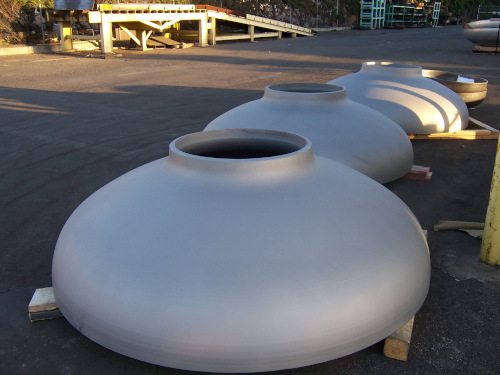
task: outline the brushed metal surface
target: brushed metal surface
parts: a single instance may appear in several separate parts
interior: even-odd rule
[[[298,367],[334,359],[365,348],[381,340],[399,328],[415,314],[426,298],[430,277],[430,261],[425,237],[416,218],[403,202],[379,183],[339,163],[314,155],[311,142],[300,136],[282,132],[249,130],[217,130],[186,135],[171,143],[169,156],[135,169],[98,190],[80,205],[66,222],[56,245],[52,269],[54,293],[59,308],[70,323],[83,334],[107,348],[137,359],[169,367],[210,372],[254,372]],[[243,148],[246,152],[246,158],[235,159],[230,156]],[[215,150],[226,152],[215,157],[202,156]],[[272,149],[277,150],[276,156],[268,156]]]
[[[409,172],[413,164],[413,151],[411,143],[406,134],[394,121],[372,109],[349,99],[346,89],[338,86],[314,83],[289,83],[267,86],[261,99],[246,103],[230,110],[210,122],[205,129],[209,130],[235,128],[260,128],[287,131],[305,136],[313,142],[315,154],[335,160],[368,176],[379,182],[384,183],[397,179]]]
[[[360,71],[337,78],[327,83],[343,86],[347,89],[349,98],[372,108],[387,116],[400,125],[407,134],[425,134],[460,131],[466,128],[468,124],[468,108],[460,96],[445,86],[424,77],[420,66],[387,62],[364,62]]]

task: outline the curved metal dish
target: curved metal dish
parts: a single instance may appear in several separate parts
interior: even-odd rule
[[[54,291],[58,306],[68,321],[84,335],[103,346],[127,356],[159,365],[195,371],[234,373],[270,371],[304,366],[338,358],[365,348],[385,338],[404,324],[419,310],[427,295],[430,278],[430,257],[425,237],[416,217],[399,198],[379,183],[337,162],[314,155],[311,141],[295,134],[264,130],[234,129],[201,132],[184,136],[171,143],[169,156],[133,170],[100,189],[79,206],[67,221],[56,244],[52,272]]]
[[[464,34],[465,38],[477,45],[489,47],[493,47],[497,45],[497,42],[499,31],[498,27],[494,28],[490,27],[491,28],[482,27],[484,28],[464,28]]]
[[[422,72],[423,76],[431,79],[444,85],[458,94],[462,98],[469,108],[477,106],[486,98],[488,81],[486,79],[478,77],[471,77],[449,72],[437,70],[424,70]]]
[[[467,23],[467,27],[470,28],[494,28],[498,29],[500,22],[500,18],[493,18],[491,19],[474,21]]]
[[[364,62],[360,71],[337,78],[327,83],[345,87],[350,99],[370,107],[389,117],[403,128],[408,134],[425,134],[455,132],[467,128],[468,112],[467,107],[462,98],[455,92],[438,83],[424,77],[420,66],[389,62]]]
[[[255,129],[271,129],[299,134],[312,140],[316,154],[337,161],[366,175],[381,183],[392,181],[408,173],[413,164],[413,149],[408,137],[398,124],[374,109],[348,99],[347,90],[339,86],[314,83],[285,83],[266,87],[262,98],[241,105],[221,115],[208,124],[205,130],[238,128]],[[359,134],[365,135],[360,140]]]

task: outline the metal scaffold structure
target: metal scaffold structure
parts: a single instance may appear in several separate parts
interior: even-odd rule
[[[409,26],[413,27],[432,26],[437,26],[439,19],[440,10],[441,6],[441,2],[431,2],[429,1],[420,3],[415,6],[411,5],[406,5],[396,4],[392,1],[380,0],[361,0],[360,17],[360,28],[376,29],[386,27],[400,26],[402,27]]]
[[[385,24],[385,18],[386,0],[361,0],[360,19],[360,27],[365,28],[374,29],[383,28]]]

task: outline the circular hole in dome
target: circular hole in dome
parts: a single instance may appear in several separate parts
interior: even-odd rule
[[[302,148],[298,145],[291,142],[282,141],[274,139],[260,139],[252,138],[248,139],[234,138],[228,138],[230,139],[211,140],[203,142],[197,142],[196,144],[186,145],[180,149],[183,152],[198,156],[211,158],[234,159],[248,159],[274,157],[296,152]]]
[[[344,90],[344,88],[339,86],[332,85],[326,84],[302,84],[282,84],[270,85],[269,89],[277,91],[287,92],[294,93],[329,93],[336,92]]]

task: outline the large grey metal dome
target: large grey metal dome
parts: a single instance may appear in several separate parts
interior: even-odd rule
[[[217,372],[256,372],[298,367],[326,361],[350,354],[380,341],[408,321],[424,302],[429,287],[430,263],[426,240],[418,222],[406,205],[386,188],[364,175],[331,160],[314,156],[310,141],[297,135],[272,131],[240,130],[222,130],[190,134],[171,143],[169,156],[135,169],[98,190],[80,205],[67,221],[58,239],[53,260],[53,285],[57,304],[69,322],[90,339],[118,353],[159,365],[182,369]]]

